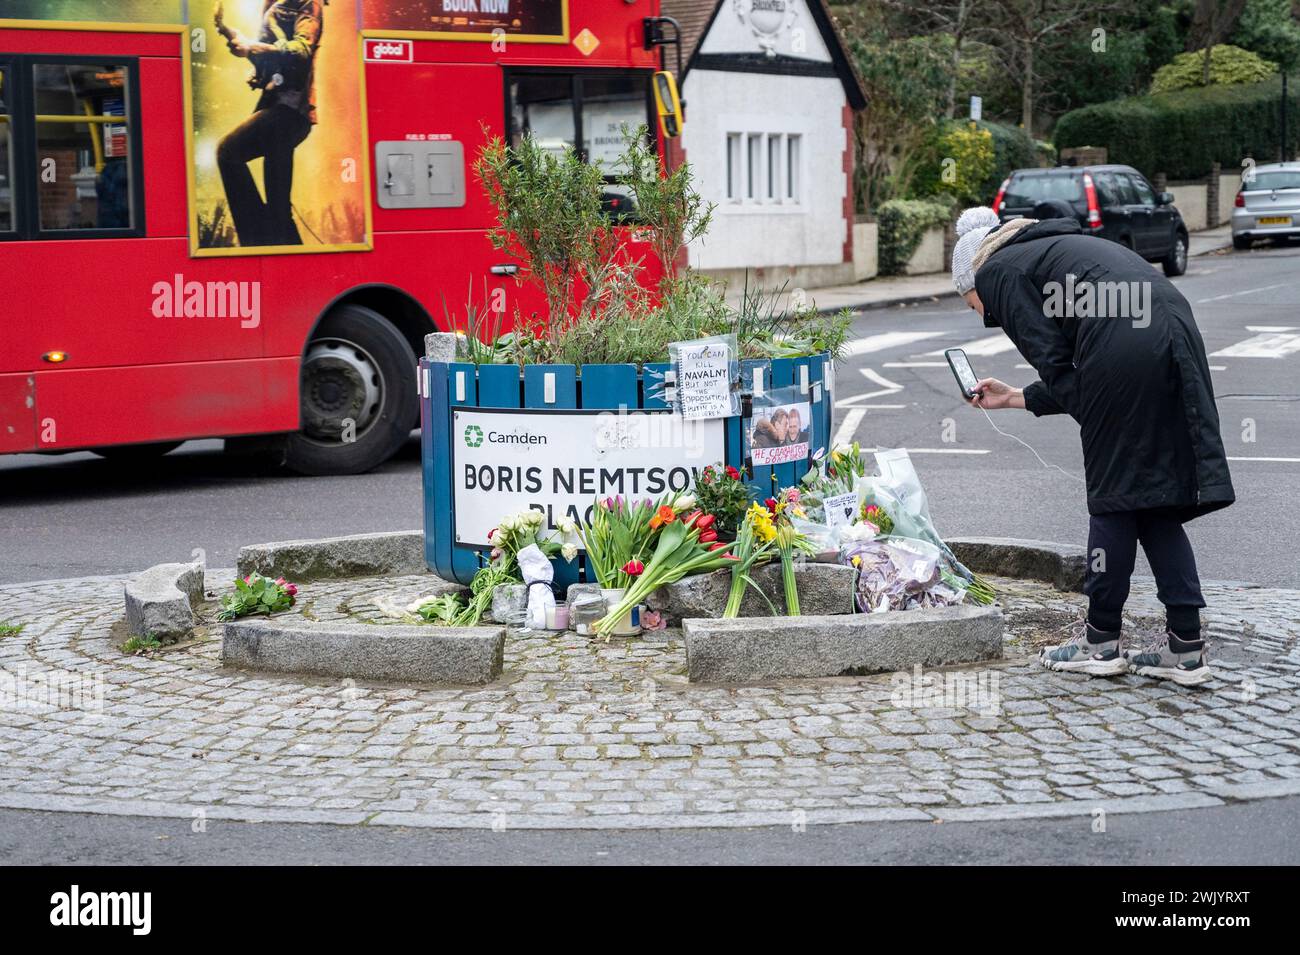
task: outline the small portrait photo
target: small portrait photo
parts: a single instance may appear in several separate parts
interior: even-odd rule
[[[747,438],[750,459],[755,466],[764,466],[792,462],[807,458],[809,453],[811,419],[810,404],[806,402],[754,407],[751,425]]]

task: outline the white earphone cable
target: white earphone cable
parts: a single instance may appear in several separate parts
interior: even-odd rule
[[[980,410],[984,413],[991,427],[999,434],[1015,440],[1029,450],[1045,468],[1054,469],[1073,480],[1086,484],[1085,479],[1069,472],[1058,466],[1045,461],[1034,448],[1022,439],[999,428],[993,421],[987,410],[981,406]]]

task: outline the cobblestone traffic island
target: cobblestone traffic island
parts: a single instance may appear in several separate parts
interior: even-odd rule
[[[1205,620],[1216,680],[1193,691],[1134,676],[1103,680],[1042,670],[1031,657],[1055,627],[1078,618],[1083,597],[1040,583],[997,579],[1004,624],[1004,659],[935,670],[728,685],[690,683],[681,633],[670,631],[606,643],[570,634],[508,635],[500,675],[482,686],[437,688],[373,683],[346,678],[256,674],[221,666],[211,602],[196,609],[205,622],[191,640],[143,655],[124,655],[123,576],[0,586],[0,728],[0,806],[189,818],[493,828],[746,826],[904,819],[971,819],[1183,808],[1300,792],[1300,654],[1300,591],[1209,584]],[[282,625],[385,622],[375,595],[400,603],[429,591],[429,575],[321,581],[303,588],[295,609],[274,619]],[[1158,608],[1151,585],[1137,582],[1131,601],[1130,634],[1155,631]],[[209,571],[209,586],[234,572]]]

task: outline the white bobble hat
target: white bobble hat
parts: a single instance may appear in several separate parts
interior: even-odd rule
[[[954,284],[959,294],[964,294],[974,288],[975,280],[973,262],[981,243],[988,234],[999,226],[1001,220],[991,207],[981,206],[965,210],[958,219],[955,228],[958,239],[953,249],[951,267]]]

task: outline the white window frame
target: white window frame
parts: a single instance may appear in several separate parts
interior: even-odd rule
[[[722,146],[724,210],[738,212],[807,212],[807,206],[802,192],[804,131],[757,128],[736,124],[725,127]]]

